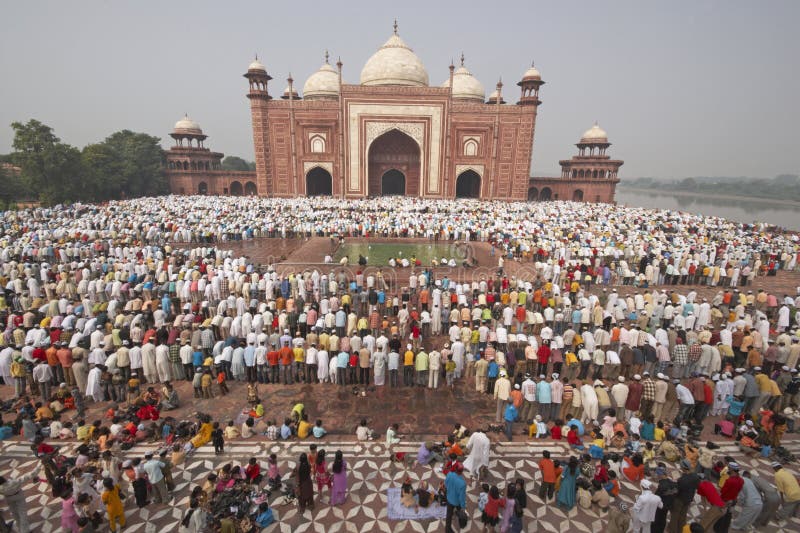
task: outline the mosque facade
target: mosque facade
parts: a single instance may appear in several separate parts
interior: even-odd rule
[[[483,84],[465,67],[463,55],[459,66],[450,65],[449,74],[441,85],[432,86],[422,61],[400,37],[396,26],[393,34],[362,68],[358,85],[344,82],[341,61],[331,66],[327,52],[322,66],[304,82],[301,93],[290,75],[285,89],[277,99],[269,83],[273,78],[259,59],[252,62],[243,76],[248,80],[256,172],[230,172],[220,169],[221,154],[204,147],[205,136],[198,125],[186,117],[177,123],[171,135],[177,142],[167,153],[167,175],[173,193],[252,195],[278,197],[327,195],[339,198],[360,198],[387,195],[401,195],[424,198],[473,198],[510,201],[572,199],[595,202],[613,202],[617,171],[622,161],[612,161],[605,154],[608,138],[581,138],[578,155],[561,163],[563,171],[560,178],[530,178],[530,173],[540,89],[545,83],[535,66],[526,70],[516,85],[514,104],[500,81],[487,99]]]

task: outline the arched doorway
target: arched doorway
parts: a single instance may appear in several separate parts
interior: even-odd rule
[[[573,193],[572,197],[572,201],[578,202],[582,202],[583,200],[584,194],[582,190],[578,189],[576,189]]]
[[[550,201],[552,197],[552,192],[550,188],[546,187],[541,190],[541,191],[539,195],[539,200],[542,201]]]
[[[396,195],[406,195],[406,178],[403,173],[396,169],[392,169],[384,173],[381,179],[381,190],[380,194],[383,196]]]
[[[257,195],[257,187],[255,183],[251,181],[247,181],[244,188],[245,195],[249,196],[253,196]]]
[[[198,194],[201,195],[206,195],[208,192],[208,187],[206,182],[200,182],[198,185]]]
[[[466,170],[457,177],[456,186],[456,198],[479,198],[481,191],[481,178],[474,170]]]
[[[237,181],[233,181],[230,185],[230,195],[237,196],[242,196],[243,192],[243,187],[241,183]]]
[[[535,187],[530,187],[528,191],[528,194],[527,198],[529,202],[538,200],[538,189]]]
[[[306,196],[332,196],[332,176],[328,171],[320,167],[315,167],[306,174]]]
[[[420,148],[416,141],[406,134],[394,128],[374,140],[368,149],[368,195],[373,196],[392,194],[401,194],[411,196],[418,196],[420,192],[421,163]]]

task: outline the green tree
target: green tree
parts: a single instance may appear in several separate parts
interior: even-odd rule
[[[683,179],[679,184],[679,188],[687,190],[697,190],[698,186],[697,180],[691,177]]]
[[[104,184],[102,188],[110,198],[127,197],[136,197],[168,193],[168,186],[163,167],[164,154],[157,137],[128,130],[122,130],[109,136],[100,144],[103,148],[93,148],[84,159],[85,164],[93,164],[97,166],[85,169],[95,182],[99,181]]]
[[[115,151],[106,142],[86,145],[81,154],[84,194],[86,198],[96,201],[100,201],[122,197],[124,185],[121,180],[122,172],[120,161]]]
[[[11,161],[22,169],[22,182],[43,204],[48,205],[76,199],[77,193],[80,189],[81,168],[80,153],[76,148],[61,142],[50,127],[36,120],[30,120],[25,124],[18,122],[11,123],[15,134],[13,144],[14,151],[11,155]]]
[[[251,169],[250,163],[242,158],[235,156],[226,156],[222,161],[221,166],[223,170],[236,171],[250,171]]]

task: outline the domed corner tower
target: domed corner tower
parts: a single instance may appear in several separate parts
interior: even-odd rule
[[[175,144],[166,152],[165,171],[171,194],[192,195],[257,195],[254,171],[223,171],[221,164],[224,154],[212,151],[203,144],[207,138],[199,124],[186,115],[175,123],[173,130],[169,135],[175,140]]]
[[[559,161],[562,171],[560,178],[531,178],[529,189],[529,201],[565,200],[596,203],[614,203],[616,185],[619,181],[618,172],[624,161],[611,159],[606,150],[611,146],[606,132],[595,123],[591,128],[585,131],[577,144],[578,154],[569,159]]]

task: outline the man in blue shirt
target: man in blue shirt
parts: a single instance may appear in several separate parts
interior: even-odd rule
[[[466,505],[466,482],[463,476],[463,467],[459,462],[454,470],[450,471],[445,478],[445,485],[447,504],[445,529],[446,533],[454,533],[452,522],[456,509],[465,509]]]
[[[337,374],[336,376],[337,382],[340,386],[344,386],[346,383],[346,372],[349,360],[349,354],[345,351],[341,351],[337,356],[337,369],[336,367]]]
[[[513,422],[517,419],[518,415],[517,410],[513,403],[513,399],[509,398],[504,413],[505,429],[505,433],[509,441],[512,441],[513,429]]]

